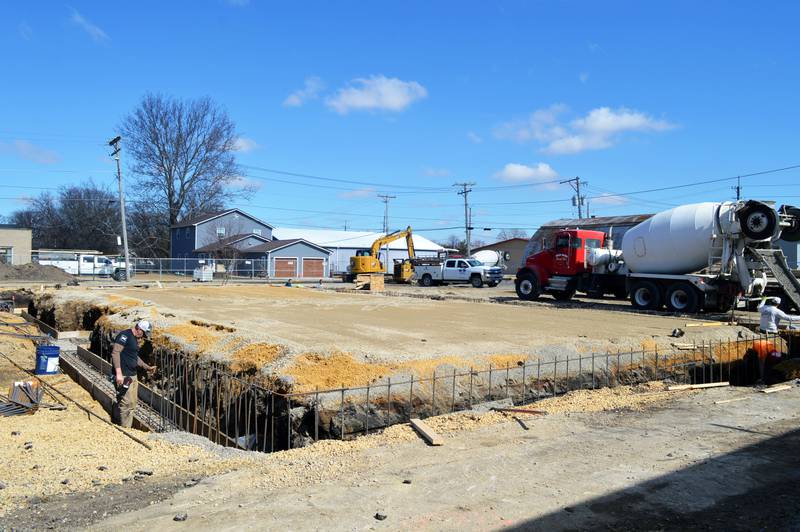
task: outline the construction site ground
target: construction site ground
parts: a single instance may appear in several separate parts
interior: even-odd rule
[[[165,338],[187,352],[230,362],[235,369],[250,369],[291,378],[297,389],[309,390],[361,385],[394,375],[414,373],[427,375],[439,367],[475,368],[515,366],[518,362],[583,357],[599,353],[659,348],[668,353],[676,339],[670,335],[679,327],[686,332],[679,342],[704,342],[735,337],[748,331],[730,326],[686,328],[687,318],[619,312],[603,308],[585,308],[544,304],[506,305],[485,301],[443,300],[370,293],[343,293],[308,285],[292,287],[257,285],[202,286],[187,284],[180,285],[99,289],[81,287],[52,290],[49,301],[56,309],[57,326],[62,329],[81,327],[81,314],[95,306],[109,313],[111,328],[119,330],[142,318],[154,321],[157,338]],[[407,287],[421,292],[427,288]]]
[[[1,436],[4,480],[2,527],[24,529],[177,530],[189,527],[196,530],[278,529],[285,530],[575,530],[797,529],[800,523],[795,507],[800,490],[800,466],[796,451],[800,442],[800,387],[767,395],[747,387],[670,392],[659,382],[639,386],[577,392],[536,404],[550,415],[463,413],[425,420],[446,440],[442,447],[430,447],[405,424],[352,441],[324,441],[309,447],[267,455],[227,451],[191,435],[173,433],[149,440],[155,450],[140,448],[106,425],[71,411],[3,420]],[[153,476],[133,477],[133,470],[150,467]],[[25,451],[16,443],[34,439],[34,451]],[[101,485],[84,482],[82,478],[101,478]],[[99,472],[97,464],[106,464],[110,469]],[[65,486],[61,478],[74,479]]]

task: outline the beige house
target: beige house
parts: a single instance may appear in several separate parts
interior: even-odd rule
[[[528,238],[514,238],[472,249],[473,253],[483,250],[491,250],[510,254],[510,258],[505,261],[505,267],[504,274],[515,274],[519,268],[524,257],[524,251],[528,242]]]
[[[31,262],[32,240],[32,231],[28,228],[24,228],[9,224],[0,224],[0,263],[19,265]]]

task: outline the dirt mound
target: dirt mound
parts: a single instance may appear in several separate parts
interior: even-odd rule
[[[54,266],[31,263],[22,265],[10,265],[0,263],[0,281],[34,281],[57,282],[67,282],[75,278],[63,270]]]

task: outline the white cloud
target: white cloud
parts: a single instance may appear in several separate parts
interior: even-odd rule
[[[588,72],[581,72],[579,75],[579,81],[584,84],[588,81],[590,76]]]
[[[33,36],[33,31],[31,27],[24,21],[23,21],[18,24],[18,32],[21,38],[25,40],[30,40]]]
[[[451,175],[451,171],[446,168],[438,168],[426,167],[422,170],[426,176],[433,177],[446,177]]]
[[[338,197],[344,199],[358,199],[370,197],[375,197],[377,193],[376,189],[372,188],[364,188],[343,192],[338,194]]]
[[[103,29],[91,22],[80,14],[77,10],[73,9],[70,21],[82,29],[96,42],[103,42],[109,39],[109,37]]]
[[[542,151],[551,154],[575,154],[583,151],[609,148],[618,142],[620,135],[629,132],[660,132],[675,128],[674,124],[654,118],[648,114],[623,107],[615,109],[604,107],[593,109],[584,116],[565,123],[559,119],[569,109],[563,104],[557,104],[535,111],[525,120],[518,120],[502,124],[495,128],[495,136],[502,139],[509,139],[521,142],[533,141],[543,145]]]
[[[60,156],[54,151],[39,147],[28,141],[22,140],[14,140],[13,142],[7,143],[0,143],[0,154],[7,154],[16,156],[22,159],[41,164],[54,164],[61,160]]]
[[[284,100],[283,105],[287,107],[297,107],[302,105],[309,100],[316,99],[321,91],[324,90],[325,86],[324,82],[318,77],[309,77],[305,79],[303,88],[293,92]]]
[[[467,134],[467,138],[473,143],[475,144],[479,144],[483,142],[483,141],[482,137],[471,131],[470,130]]]
[[[600,50],[600,47],[598,43],[589,43],[588,42],[587,47],[590,53],[595,53]]]
[[[258,144],[252,139],[245,137],[237,137],[234,142],[234,151],[245,153],[252,151],[258,148]]]
[[[493,175],[494,178],[504,182],[519,184],[524,183],[542,183],[544,187],[552,189],[557,188],[557,183],[550,183],[559,177],[558,173],[548,164],[540,162],[532,166],[516,163],[509,163],[505,165],[503,169]]]
[[[367,78],[358,78],[353,80],[345,87],[341,88],[333,95],[326,99],[326,105],[340,114],[346,114],[351,111],[358,110],[383,110],[397,112],[402,111],[416,101],[427,97],[427,90],[422,85],[415,81],[405,81],[395,78],[388,78],[382,75],[374,75]]]
[[[609,193],[604,193],[599,196],[593,197],[590,201],[592,205],[611,205],[609,206],[622,205],[628,203],[628,198],[621,196]]]

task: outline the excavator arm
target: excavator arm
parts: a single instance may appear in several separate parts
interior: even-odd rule
[[[407,241],[409,250],[409,254],[413,259],[414,248],[413,250],[412,229],[410,226],[403,230],[394,232],[378,239],[374,241],[371,247],[371,255],[377,258],[381,247],[394,241],[405,237]]]

